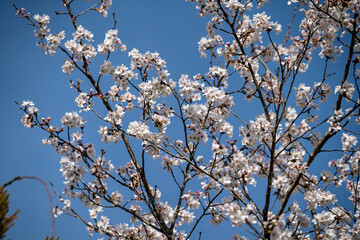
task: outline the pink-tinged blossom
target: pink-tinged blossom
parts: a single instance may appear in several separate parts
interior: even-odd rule
[[[50,30],[45,24],[44,26],[40,26],[40,27],[34,30],[34,34],[36,38],[37,37],[40,40],[44,40],[44,39],[48,34],[50,31]]]
[[[136,73],[131,69],[122,64],[121,66],[116,66],[111,73],[115,83],[118,84],[120,89],[127,89],[128,87],[128,82],[132,79],[137,79],[138,77]]]
[[[111,194],[111,199],[115,205],[120,205],[122,203],[123,199],[122,193],[121,195],[118,191],[116,191]]]
[[[163,156],[162,157],[162,165],[161,165],[163,169],[166,169],[169,173],[173,168],[173,166],[179,165],[179,161],[175,158],[170,157],[167,155]]]
[[[25,127],[30,128],[34,127],[36,125],[33,122],[33,116],[28,114],[24,114],[21,120],[21,121]]]
[[[69,199],[65,199],[64,201],[64,199],[60,199],[60,200],[64,205],[63,210],[67,212],[68,211],[71,209],[71,201]]]
[[[360,234],[360,220],[358,219],[355,224],[354,224],[352,229],[350,230],[353,235],[353,237],[359,236]],[[359,4],[360,6],[360,3]]]
[[[201,121],[205,116],[207,112],[207,108],[205,105],[201,104],[192,104],[188,105],[184,105],[183,108],[184,112],[189,119],[190,119],[193,124],[195,124]]]
[[[214,67],[210,67],[209,72],[209,77],[212,79],[218,79],[218,82],[222,84],[219,85],[224,89],[227,88],[228,84],[227,85],[228,74],[227,69],[217,66],[212,66]]]
[[[305,214],[296,201],[295,200],[291,207],[292,213],[291,211],[290,215],[286,218],[290,221],[304,229],[310,227],[311,225],[311,221],[309,217]]]
[[[180,210],[179,215],[179,217],[176,226],[181,226],[185,223],[187,224],[191,224],[193,221],[195,217],[195,216],[193,212],[190,212],[186,210]]]
[[[330,117],[328,121],[326,122],[328,122],[330,126],[330,130],[335,131],[336,131],[336,132],[341,130],[342,129],[340,124],[339,121],[343,114],[343,112],[340,108],[339,110],[335,110],[334,112],[334,116]]]
[[[315,82],[314,85],[314,89],[316,89],[318,94],[320,98],[320,102],[324,102],[327,101],[328,98],[332,92],[331,87],[329,84],[325,83],[319,83]]]
[[[106,126],[105,127],[101,126],[100,125],[98,132],[99,133],[101,137],[101,141],[105,143],[107,143],[114,142],[114,143],[118,142],[121,138],[121,132],[113,127],[109,128]]]
[[[243,236],[238,235],[240,234],[235,233],[234,235],[233,233],[232,240],[249,240],[249,239]]]
[[[263,142],[268,143],[270,142],[272,138],[270,132],[271,132],[273,128],[273,124],[267,120],[264,114],[262,114],[256,117],[256,121],[250,120],[250,124],[245,127],[240,127],[240,136],[243,136],[242,144],[248,146],[253,146],[259,142]],[[273,112],[271,115],[274,116]]]
[[[101,216],[99,221],[97,222],[97,226],[99,230],[100,233],[104,234],[108,233],[109,229],[110,231],[112,227],[109,224],[109,218],[105,216]]]
[[[63,156],[61,159],[60,163],[61,165],[60,172],[61,170],[62,174],[66,181],[65,180],[65,185],[69,186],[73,186],[78,182],[80,181],[87,171],[87,170],[85,167],[85,166],[77,164],[78,163],[72,162],[69,159],[69,158]]]
[[[222,122],[219,122],[220,129],[219,129],[221,133],[228,135],[229,138],[232,138],[233,136],[233,125],[232,125],[228,122],[224,121],[220,121]]]
[[[29,106],[34,106],[34,103],[32,101],[28,100],[25,101],[25,99],[21,105],[21,107],[26,108]]]
[[[208,136],[205,130],[203,129],[197,128],[190,132],[189,136],[188,134],[188,139],[191,141],[196,142],[201,140],[205,145],[208,140]]]
[[[149,104],[152,108],[154,106],[155,102],[155,100],[159,98],[160,96],[165,97],[169,96],[172,92],[171,89],[174,88],[176,83],[174,82],[170,79],[168,83],[165,82],[154,77],[153,76],[152,80],[148,80],[147,82],[143,82],[138,85],[141,90],[140,95],[137,99],[140,105],[145,105]]]
[[[132,100],[136,99],[136,96],[130,93],[130,92],[126,92],[120,96],[119,97],[119,101],[124,102],[128,102],[126,103],[131,104]],[[126,107],[127,109],[130,107]]]
[[[35,14],[34,16],[34,20],[40,24],[41,25],[45,25],[49,24],[50,20],[50,17],[48,15],[44,14],[42,16],[38,14]]]
[[[286,116],[286,120],[290,122],[296,119],[297,115],[297,113],[295,109],[296,108],[290,107],[288,107],[287,110]]]
[[[78,42],[83,39],[84,39],[90,42],[91,41],[93,41],[93,35],[90,31],[86,29],[81,25],[77,27],[76,32],[72,34],[74,38],[74,40],[78,41]]]
[[[68,40],[64,45],[69,52],[72,53],[75,61],[82,61],[84,56],[87,60],[89,60],[93,59],[96,55],[97,53],[94,47],[89,43],[82,44],[77,42],[76,40],[72,39],[73,40]]]
[[[103,17],[107,17],[108,15],[108,11],[112,4],[112,0],[102,0],[102,4],[101,4],[100,8],[97,8],[97,11],[103,15]]]
[[[76,151],[74,151],[68,154],[67,155],[69,161],[72,162],[76,163],[80,163],[82,159],[82,157],[80,153]]]
[[[168,118],[165,116],[163,116],[159,114],[154,114],[152,117],[153,122],[155,123],[157,127],[158,127],[164,131],[166,130],[166,126],[170,124],[170,118]]]
[[[168,79],[168,78],[170,75],[167,70],[162,70],[158,71],[158,74],[161,81],[165,81],[165,83]]]
[[[201,192],[196,192],[194,193],[190,191],[189,192],[183,195],[182,197],[185,201],[187,205],[189,210],[194,209],[198,209],[200,205],[200,199],[199,199],[201,196],[202,195]]]
[[[271,233],[271,239],[291,239],[292,235],[292,231],[286,228],[284,215],[282,215],[278,218],[276,219],[275,220],[273,215],[270,211],[269,216],[270,219],[268,223],[275,227],[274,228]]]
[[[334,207],[328,211],[323,211],[320,213],[316,214],[313,220],[313,222],[320,225],[320,226],[328,228],[328,230],[335,230],[336,226],[334,223],[334,221],[335,219],[340,222],[350,222],[351,220],[351,218],[347,213],[345,209],[338,207]]]
[[[233,203],[225,203],[222,208],[224,208],[226,212],[226,214],[229,218],[232,225],[233,226],[240,226],[247,223],[252,223],[252,224],[256,223],[255,217],[249,214],[249,210],[246,209],[241,207],[240,205],[235,202],[231,202]]]
[[[175,212],[173,208],[168,204],[168,202],[163,203],[161,202],[160,201],[159,206],[160,212],[163,217],[165,222],[168,223],[172,220],[174,216],[174,212]]]
[[[217,154],[222,156],[226,156],[228,153],[228,147],[227,149],[224,145],[220,145],[217,141],[214,140],[212,143],[212,147],[211,149],[215,155]]]
[[[78,107],[81,109],[80,112],[85,111],[89,111],[93,105],[92,101],[91,103],[90,101],[90,97],[87,93],[83,92],[82,92],[75,98],[75,102],[76,102]]]
[[[208,102],[208,103],[212,103],[216,105],[218,105],[222,104],[225,100],[226,98],[225,93],[224,91],[219,89],[215,87],[206,87],[203,91],[203,93],[206,98]]]
[[[354,84],[350,83],[347,81],[346,80],[342,86],[336,86],[335,89],[335,95],[338,92],[345,97],[346,101],[350,102],[352,99],[354,91],[355,91]]]
[[[188,75],[186,75],[182,74],[179,80],[179,84],[181,96],[190,101],[196,101],[201,100],[201,95],[199,89],[200,89],[204,88],[204,84],[199,81],[198,81],[196,77],[194,77],[194,80],[191,80]]]
[[[91,174],[96,176],[99,178],[105,179],[108,178],[109,174],[114,170],[114,167],[110,160],[106,160],[104,156],[99,156],[98,158],[94,160],[92,167],[90,169]],[[104,183],[101,185],[105,187]]]
[[[139,52],[139,50],[134,48],[130,51],[128,55],[131,57],[131,62],[130,66],[134,69],[138,68],[147,67],[150,69],[154,69],[155,68],[160,71],[166,67],[166,62],[162,59],[159,57],[159,53],[155,52],[155,53],[146,52],[143,54]]]
[[[101,56],[102,55],[107,54],[105,53],[113,52],[120,48],[122,52],[126,50],[126,45],[122,44],[122,42],[118,37],[118,30],[114,29],[111,30],[107,30],[109,31],[105,34],[105,38],[103,43],[98,45],[97,48],[97,49]]]
[[[23,111],[27,111],[27,113],[25,113],[21,119],[21,121],[25,127],[30,128],[34,127],[36,125],[35,121],[34,116],[38,114],[38,109],[35,107],[33,102],[29,100],[25,100],[21,105],[21,107],[25,110]]]
[[[327,170],[323,170],[321,173],[321,179],[323,180],[324,184],[328,185],[332,182],[333,174],[332,175],[331,171]]]
[[[96,155],[96,152],[94,146],[91,144],[87,144],[85,145],[86,153],[87,157],[91,159],[95,159]]]
[[[128,130],[127,128],[127,133],[133,135],[138,139],[140,139],[144,140],[150,137],[151,132],[149,131],[149,127],[144,123],[138,121],[134,121],[134,122],[129,123]]]
[[[350,151],[357,143],[358,142],[356,137],[355,136],[344,133],[343,134],[341,139],[342,143],[342,150],[346,151]]]
[[[319,206],[324,206],[326,207],[337,202],[336,196],[330,192],[328,191],[323,191],[319,189],[315,190],[311,190],[306,192],[304,196],[304,198],[308,203],[309,208],[311,209],[315,209]]]
[[[65,113],[61,120],[61,123],[65,126],[73,128],[77,128],[83,125],[84,123],[84,121],[81,116],[77,115],[79,114],[75,112],[67,112],[69,113]]]
[[[122,122],[122,119],[125,113],[123,107],[119,106],[121,105],[117,105],[116,104],[115,109],[113,112],[109,112],[107,116],[103,119],[105,120],[112,124],[117,124],[115,125],[121,126]]]
[[[102,75],[106,75],[110,74],[114,71],[114,67],[112,66],[111,62],[106,60],[100,67],[100,74]]]
[[[304,108],[309,105],[310,101],[311,103],[310,96],[310,87],[305,86],[305,84],[301,83],[296,89],[295,87],[296,95],[296,103],[299,107]]]
[[[213,48],[215,44],[215,40],[213,39],[209,39],[204,37],[203,36],[199,42],[198,41],[199,46],[198,48],[199,52],[202,57],[206,57],[206,55],[205,51],[211,48]]]
[[[94,206],[93,208],[89,209],[89,216],[94,219],[96,219],[98,215],[98,213],[103,212],[103,208],[100,206]]]
[[[255,26],[257,28],[261,28],[261,30],[269,30],[274,29],[277,34],[279,34],[281,31],[281,26],[280,24],[269,21],[270,20],[270,16],[267,16],[265,12],[261,12],[263,13],[258,13],[253,16],[253,26]]]
[[[349,159],[349,164],[351,168],[354,173],[355,174],[359,174],[360,172],[360,165],[359,167],[360,159],[360,151],[358,151],[360,150],[356,151],[354,155]]]
[[[287,191],[289,188],[291,182],[291,178],[290,180],[285,174],[283,175],[278,175],[273,181],[273,186],[274,188],[279,190],[281,194],[281,195],[285,195]]]
[[[80,44],[79,44],[74,40],[67,40],[69,41],[65,42],[65,47],[68,48],[66,49],[72,53],[76,53],[81,51],[82,49]]]
[[[61,42],[65,37],[65,33],[66,32],[62,31],[58,34],[50,33],[50,27],[49,29],[47,25],[48,25],[50,21],[50,17],[49,16],[44,14],[41,16],[37,13],[34,17],[35,20],[40,26],[35,29],[34,32],[35,37],[36,37],[40,40],[36,45],[41,48],[45,50],[45,54],[48,54],[52,56],[57,52],[57,49]]]
[[[225,6],[233,12],[237,11],[238,10],[242,10],[244,6],[244,5],[239,2],[239,0],[229,0],[226,4]]]
[[[62,67],[62,71],[68,75],[70,75],[73,71],[75,67],[75,63],[74,65],[73,61],[69,60],[65,60],[65,62],[63,66]]]
[[[37,44],[40,48],[45,50],[45,54],[48,54],[52,56],[56,53],[57,53],[57,49],[61,42],[65,37],[65,33],[66,32],[62,31],[61,32],[56,35],[57,34],[48,34],[45,36],[46,44],[44,40],[43,42]]]
[[[85,43],[82,48],[82,53],[84,57],[88,60],[90,60],[94,59],[94,58],[97,54],[96,49],[89,43]]]
[[[118,101],[119,98],[118,95],[121,89],[121,88],[116,85],[115,85],[111,86],[111,87],[107,94],[109,95],[109,98],[111,102],[114,102],[116,100]]]
[[[60,216],[63,212],[64,211],[60,210],[61,209],[57,206],[53,209],[54,217],[56,218]]]

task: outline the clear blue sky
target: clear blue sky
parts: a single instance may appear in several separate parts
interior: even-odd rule
[[[68,88],[69,77],[61,72],[61,68],[63,55],[58,54],[53,57],[44,54],[42,50],[35,46],[36,40],[33,34],[33,28],[26,25],[26,21],[15,15],[15,10],[12,5],[13,1],[3,0],[0,4],[0,20],[2,32],[0,40],[2,48],[0,69],[1,73],[1,87],[0,102],[3,113],[0,122],[1,133],[0,142],[0,184],[8,181],[17,175],[36,176],[45,181],[53,182],[57,190],[61,191],[63,179],[59,170],[59,164],[60,156],[55,154],[52,148],[43,146],[41,140],[47,135],[38,129],[29,130],[23,127],[20,121],[22,113],[14,102],[30,99],[34,101],[43,116],[51,116],[59,125],[59,120],[65,112],[77,110],[74,100],[75,92]],[[137,48],[142,52],[149,51],[158,51],[161,57],[167,61],[167,67],[173,79],[177,80],[183,72],[191,75],[208,72],[208,60],[199,57],[197,42],[206,35],[205,30],[207,19],[200,19],[193,5],[182,0],[115,0],[107,19],[102,18],[99,14],[90,14],[91,17],[80,18],[79,22],[94,33],[97,43],[103,40],[104,33],[113,26],[111,14],[115,10],[118,23],[119,36],[128,49]],[[15,239],[42,239],[51,234],[51,223],[49,215],[48,199],[41,184],[30,179],[15,183],[9,187],[12,212],[16,209],[22,209],[15,225],[8,233],[8,238]],[[18,7],[23,7],[33,15],[37,13],[47,13],[51,16],[50,27],[55,33],[65,29],[68,39],[72,33],[70,24],[66,16],[54,16],[54,10],[61,10],[61,0],[13,0]],[[83,225],[78,221],[64,215],[56,220],[56,233],[62,239],[87,239],[87,233]],[[291,16],[292,11],[279,7],[279,1],[268,11],[273,13],[272,21],[287,21]],[[118,54],[114,63],[128,65],[127,53]],[[211,231],[206,230],[208,235],[204,235],[202,239],[210,239],[215,233],[219,233],[219,227]],[[59,203],[54,194],[54,203]],[[98,138],[97,132],[93,137]],[[76,79],[76,75],[70,78]]]

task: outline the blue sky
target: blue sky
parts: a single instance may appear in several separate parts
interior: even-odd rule
[[[1,53],[2,59],[0,66],[1,76],[1,87],[0,102],[3,113],[0,122],[0,160],[2,165],[0,169],[0,184],[20,175],[36,176],[45,181],[53,182],[57,190],[61,191],[63,179],[59,170],[59,164],[60,156],[55,154],[50,147],[43,146],[41,141],[46,135],[38,129],[29,130],[23,127],[20,121],[22,113],[14,102],[30,99],[34,101],[43,116],[51,116],[59,125],[59,120],[65,112],[77,110],[74,100],[76,94],[68,87],[69,79],[76,79],[80,74],[69,77],[60,71],[64,55],[58,54],[53,57],[44,54],[42,50],[35,46],[36,40],[34,36],[32,27],[26,25],[26,21],[15,15],[15,10],[12,5],[12,1],[4,0],[0,2],[0,19],[2,32],[1,43],[2,49]],[[207,72],[209,65],[207,60],[199,56],[197,43],[201,37],[206,35],[205,30],[207,19],[201,19],[197,14],[194,5],[181,0],[140,0],[136,1],[126,0],[114,0],[109,16],[106,20],[98,14],[90,14],[89,17],[80,18],[78,23],[83,25],[94,33],[96,44],[103,40],[105,32],[113,26],[111,14],[115,10],[118,23],[119,36],[128,49],[137,48],[142,52],[149,51],[158,51],[161,57],[167,61],[167,68],[174,80],[178,80],[182,73],[193,75]],[[11,195],[10,202],[13,211],[20,207],[21,211],[15,225],[8,233],[8,237],[12,239],[40,239],[51,234],[51,223],[49,213],[48,200],[44,188],[40,183],[30,180],[24,180],[11,185],[8,189]],[[68,39],[72,32],[70,24],[65,16],[54,16],[54,10],[61,10],[61,1],[55,0],[13,0],[18,7],[23,7],[33,15],[37,13],[47,13],[51,16],[50,27],[55,34],[65,29]],[[56,220],[56,233],[62,239],[87,239],[88,235],[83,225],[78,221],[67,216],[62,216]],[[279,1],[270,8],[268,12],[273,16],[272,21],[286,21],[291,17],[292,11],[279,7]],[[126,53],[117,53],[114,58],[114,64],[130,64]],[[207,231],[208,236],[204,235],[204,239],[208,239],[220,229],[215,227],[213,231]],[[89,132],[89,138],[93,137],[100,146],[98,134]],[[252,112],[250,108],[243,105],[245,111]],[[59,203],[54,194],[54,203]]]

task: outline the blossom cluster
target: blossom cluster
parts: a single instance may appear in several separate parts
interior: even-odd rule
[[[35,15],[34,16],[34,20],[40,25],[34,31],[35,36],[41,41],[37,44],[40,48],[45,50],[45,53],[50,55],[53,56],[57,51],[58,46],[61,44],[61,39],[62,41],[65,37],[65,32],[63,31],[59,32],[61,33],[55,34],[49,33],[51,29],[47,26],[50,22],[50,17],[45,14],[41,15],[37,14]]]
[[[172,79],[165,60],[156,52],[141,52],[135,48],[128,51],[129,63],[115,64],[112,55],[116,50],[127,51],[115,28],[107,31],[104,40],[95,47],[93,34],[82,25],[74,24],[76,30],[62,48],[61,43],[66,33],[50,34],[48,15],[35,15],[35,35],[41,41],[37,44],[52,56],[59,48],[67,55],[61,71],[69,75],[77,69],[89,82],[84,84],[79,80],[69,85],[78,92],[75,101],[80,110],[65,113],[61,120],[62,128],[52,125],[51,118],[41,118],[38,110],[31,101],[24,101],[20,106],[24,113],[21,121],[27,129],[37,126],[49,133],[42,143],[52,146],[61,157],[60,170],[65,180],[63,207],[54,208],[54,214],[71,213],[73,198],[81,201],[88,210],[91,221],[86,223],[90,236],[96,232],[114,239],[188,239],[200,221],[206,219],[215,226],[227,222],[235,228],[242,227],[258,239],[355,239],[360,231],[359,165],[360,153],[357,137],[359,133],[350,128],[360,120],[359,81],[359,1],[322,1],[288,0],[288,8],[297,11],[295,4],[301,4],[302,19],[298,22],[299,32],[282,33],[283,26],[261,9],[266,7],[267,0],[187,0],[195,4],[200,16],[209,18],[206,28],[206,35],[197,43],[200,56],[209,58],[210,66],[203,74],[181,74],[177,81]],[[122,144],[114,149],[106,144],[107,150],[96,151],[95,144],[85,142],[84,131],[87,122],[80,113],[90,109],[101,122],[98,132],[103,143]],[[165,170],[163,175],[178,192],[169,197],[163,184],[153,184],[153,172],[156,166]],[[338,60],[345,51],[348,55],[342,75],[334,77],[327,66]],[[119,209],[129,214],[130,223],[117,223],[106,215],[107,209]],[[319,53],[318,59],[325,64],[320,75],[302,74],[311,70],[313,53]],[[101,0],[94,9],[106,16],[112,0]],[[333,189],[342,186],[340,194],[346,195],[353,205],[348,207]],[[317,169],[316,163],[330,157],[328,168]],[[101,65],[93,72],[92,60],[102,56]],[[115,162],[110,152],[120,150],[125,152]],[[246,239],[245,235],[234,234],[233,239]],[[193,229],[185,233],[185,224]]]

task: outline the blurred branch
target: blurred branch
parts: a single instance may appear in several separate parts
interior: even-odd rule
[[[49,201],[49,207],[51,219],[52,225],[52,238],[50,239],[54,239],[55,235],[55,220],[53,212],[53,208],[52,197],[49,191],[49,189],[47,183],[35,176],[17,176],[8,182],[2,185],[0,189],[8,186],[17,181],[19,181],[25,179],[30,179],[35,180],[43,184],[46,190],[46,194],[48,195]]]

